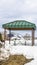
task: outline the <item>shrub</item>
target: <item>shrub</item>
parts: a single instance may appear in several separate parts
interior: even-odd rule
[[[2,39],[2,34],[0,32],[0,42]]]

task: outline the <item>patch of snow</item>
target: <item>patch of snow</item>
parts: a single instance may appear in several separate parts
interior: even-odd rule
[[[21,38],[20,41],[23,46],[25,43],[25,39],[23,38]]]
[[[32,45],[32,40],[26,40],[26,45]]]
[[[9,41],[6,40],[5,43],[5,49],[8,50],[9,50],[9,45],[10,47]]]
[[[14,45],[14,41],[10,41],[10,44],[11,46]]]
[[[37,58],[36,60],[32,60],[32,61],[26,64],[23,65],[37,65]]]
[[[35,47],[37,44],[37,38],[35,41],[34,39]]]
[[[9,51],[8,51],[4,48],[2,46],[0,56],[0,60],[4,60],[8,58],[10,54]]]

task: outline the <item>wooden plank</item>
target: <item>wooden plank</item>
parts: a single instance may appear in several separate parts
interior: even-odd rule
[[[11,30],[32,30],[34,28],[6,28],[4,29]]]

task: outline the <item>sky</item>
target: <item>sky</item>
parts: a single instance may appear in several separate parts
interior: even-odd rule
[[[2,24],[16,20],[26,20],[30,22],[35,23],[37,27],[37,0],[0,0],[0,31],[4,30],[2,28]],[[37,28],[36,30],[36,36],[37,34]]]

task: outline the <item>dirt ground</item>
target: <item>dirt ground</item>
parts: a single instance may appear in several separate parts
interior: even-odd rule
[[[23,65],[33,60],[33,58],[29,59],[28,60],[25,56],[21,55],[13,55],[9,56],[9,59],[7,60],[0,61],[0,65]]]

